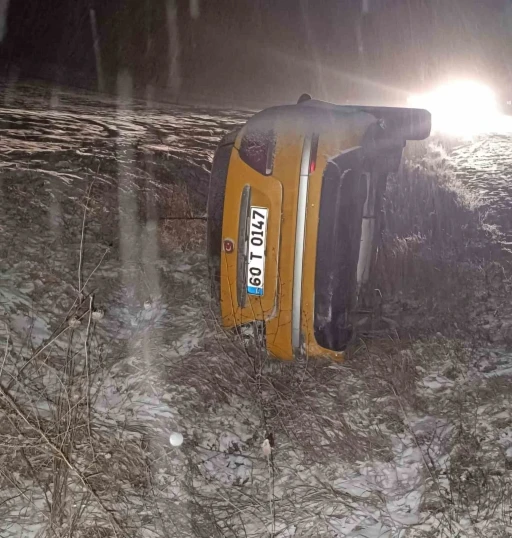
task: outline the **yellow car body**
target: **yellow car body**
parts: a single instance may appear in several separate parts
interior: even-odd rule
[[[430,133],[430,114],[424,110],[342,106],[311,100],[303,103],[269,108],[255,115],[238,131],[221,142],[214,159],[208,206],[208,243],[210,270],[220,304],[222,324],[229,329],[256,322],[264,323],[266,348],[276,358],[318,357],[342,358],[350,338],[348,320],[359,286],[367,278],[375,248],[375,220],[382,191],[382,179],[398,166],[406,139],[425,139]]]

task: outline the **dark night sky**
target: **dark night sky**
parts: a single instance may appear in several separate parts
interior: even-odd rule
[[[170,99],[199,99],[206,102],[268,103],[293,99],[306,90],[322,98],[385,101],[399,89],[416,89],[446,74],[477,75],[501,80],[507,77],[512,50],[512,0],[246,0],[11,0],[6,24],[7,33],[0,48],[2,65],[7,71],[20,68],[22,74],[50,78],[69,83],[97,87],[98,74],[95,59],[90,9],[96,14],[101,55],[101,69],[106,90],[114,91],[119,71],[129,70],[139,91],[143,93],[150,85]]]

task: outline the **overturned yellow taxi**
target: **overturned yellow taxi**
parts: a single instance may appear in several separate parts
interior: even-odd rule
[[[380,203],[388,174],[397,170],[406,141],[426,139],[430,134],[431,116],[426,110],[388,107],[342,106],[301,97],[298,104],[273,107],[256,114],[238,131],[229,134],[221,141],[214,157],[210,180],[207,237],[209,266],[214,295],[220,303],[222,325],[228,329],[256,323],[262,325],[267,349],[273,356],[283,359],[303,357],[326,357],[341,359],[352,337],[351,314],[356,307],[359,290],[369,277],[376,251]]]

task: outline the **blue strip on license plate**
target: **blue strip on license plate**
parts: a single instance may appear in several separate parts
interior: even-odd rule
[[[249,286],[247,288],[248,293],[253,295],[257,295],[259,296],[263,295],[263,290],[264,289],[255,287]]]
[[[249,226],[247,268],[247,293],[251,295],[264,296],[264,281],[265,259],[266,238],[268,214],[268,208],[256,207],[252,206],[250,210],[249,221]]]

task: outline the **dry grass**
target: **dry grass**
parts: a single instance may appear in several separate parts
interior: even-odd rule
[[[160,237],[163,244],[169,249],[183,251],[205,249],[206,223],[204,215],[199,213],[199,208],[194,204],[186,184],[175,184],[170,187],[170,192],[165,205],[161,210],[160,231]]]
[[[172,376],[179,384],[195,386],[199,396],[195,410],[204,416],[211,412],[220,417],[243,400],[256,416],[257,434],[233,452],[252,460],[252,480],[236,487],[218,482],[201,472],[201,459],[194,459],[189,472],[197,478],[190,482],[189,492],[199,512],[194,536],[207,536],[210,528],[212,536],[239,536],[244,525],[268,525],[269,511],[264,469],[266,464],[258,447],[270,431],[274,442],[269,479],[272,490],[272,513],[278,522],[296,525],[303,531],[330,534],[318,512],[328,507],[331,513],[348,514],[363,505],[382,510],[382,497],[372,495],[365,499],[333,488],[331,481],[340,476],[340,468],[349,469],[365,461],[367,465],[395,464],[391,446],[392,435],[410,437],[420,453],[426,491],[421,507],[421,517],[437,531],[413,536],[451,536],[464,518],[469,518],[473,529],[487,521],[494,529],[506,521],[508,510],[505,506],[511,486],[503,458],[491,432],[482,440],[483,417],[476,419],[474,410],[480,405],[494,407],[497,415],[511,396],[468,378],[473,352],[460,342],[441,339],[425,341],[376,340],[363,342],[344,365],[312,361],[304,365],[280,362],[267,358],[262,350],[255,354],[244,341],[219,333],[214,347],[172,369]],[[433,374],[450,378],[460,389],[441,393],[425,391],[422,380]],[[444,425],[441,429],[421,430],[415,421],[420,416]],[[197,437],[197,450],[202,443]]]
[[[504,258],[498,241],[499,235],[495,229],[485,225],[485,216],[480,212],[478,203],[458,181],[455,170],[444,147],[438,143],[412,145],[397,175],[390,177],[384,205],[384,230],[373,280],[368,288],[379,290],[380,308],[383,316],[393,318],[395,326],[401,326],[400,336],[441,331],[447,335],[461,336],[460,329],[465,326],[470,334],[478,331],[471,316],[474,300],[486,293],[505,294],[506,283],[496,284],[496,263],[508,268],[508,261]]]
[[[235,447],[235,453],[251,459],[253,476],[249,482],[235,487],[221,483],[197,470],[201,461],[195,458],[196,466],[190,468],[195,479],[190,482],[189,493],[197,508],[194,536],[244,536],[243,526],[253,529],[247,536],[267,535],[262,529],[267,528],[268,536],[274,536],[275,521],[310,529],[324,525],[315,515],[319,509],[345,510],[351,506],[356,509],[357,497],[333,489],[327,478],[332,463],[349,464],[369,458],[387,461],[391,458],[388,438],[379,430],[378,419],[368,431],[367,415],[378,411],[356,410],[364,397],[346,368],[326,363],[312,362],[305,367],[291,363],[287,364],[269,359],[261,349],[256,353],[241,340],[219,333],[214,348],[173,368],[171,377],[179,384],[193,386],[201,397],[194,409],[205,417],[211,412],[220,417],[229,407],[234,414],[240,402],[245,401],[243,409],[254,416],[256,429],[255,436],[245,441],[244,447]],[[260,445],[270,434],[274,448],[268,469]],[[312,469],[327,471],[327,476],[317,475]],[[208,429],[208,420],[203,420],[203,429]],[[197,449],[201,449],[201,440],[197,438]]]
[[[461,384],[460,391],[440,397],[420,392],[421,380],[429,372],[440,372],[459,383],[471,363],[471,356],[463,345],[441,339],[424,343],[386,339],[361,342],[345,365],[314,361],[303,364],[287,364],[269,359],[260,345],[240,336],[223,334],[215,325],[215,317],[209,320],[216,336],[208,341],[208,347],[165,366],[173,386],[188,389],[179,405],[182,418],[193,426],[180,456],[186,474],[152,428],[122,424],[104,426],[88,410],[95,402],[96,391],[90,391],[105,374],[105,363],[95,342],[97,326],[88,324],[91,303],[84,301],[72,314],[84,320],[80,327],[66,329],[55,345],[24,360],[10,348],[5,349],[1,386],[7,386],[1,409],[9,427],[2,429],[0,444],[21,454],[14,465],[2,471],[2,487],[13,497],[0,507],[4,523],[23,521],[22,513],[33,521],[39,518],[43,535],[61,538],[139,536],[145,528],[162,537],[278,536],[279,529],[294,525],[305,535],[332,535],[328,522],[333,514],[344,518],[364,506],[385,512],[385,498],[375,492],[364,498],[333,487],[333,481],[361,465],[393,464],[392,435],[411,435],[421,452],[427,490],[422,507],[424,517],[436,516],[445,532],[452,532],[460,518],[471,517],[475,523],[506,516],[510,484],[497,451],[481,440],[481,422],[475,422],[474,405],[493,404],[508,393]],[[416,435],[411,416],[431,415],[457,426],[452,435],[438,439],[437,433]],[[246,424],[253,435],[230,447],[204,446],[207,435],[231,429],[236,424]],[[216,459],[251,469],[243,479],[224,482],[207,470],[206,461]],[[173,480],[180,496],[173,500],[161,497],[158,469],[164,465],[170,470],[166,480]],[[274,447],[269,460],[261,452],[262,441],[271,433]],[[439,451],[450,454],[450,467],[439,464]],[[56,384],[42,378],[49,367]],[[86,348],[90,370],[84,369]],[[44,413],[42,403],[51,409],[51,414]]]
[[[397,327],[378,340],[358,340],[351,357],[342,365],[310,360],[304,364],[285,364],[267,358],[260,341],[222,332],[211,314],[195,312],[194,323],[208,322],[210,331],[200,347],[181,357],[162,339],[152,344],[142,329],[119,354],[105,353],[101,321],[93,319],[94,296],[73,279],[86,283],[90,275],[73,273],[69,285],[82,292],[52,336],[40,347],[31,351],[29,338],[22,348],[8,342],[0,357],[0,464],[0,537],[9,538],[24,535],[19,525],[32,525],[34,537],[99,538],[127,536],[192,537],[287,536],[278,530],[295,527],[297,536],[333,536],[333,524],[362,510],[387,520],[388,499],[380,489],[363,498],[334,486],[336,480],[358,473],[362,467],[395,466],[394,440],[407,437],[421,453],[422,518],[431,529],[409,536],[457,536],[459,522],[468,519],[475,536],[500,536],[500,529],[510,524],[510,462],[496,441],[511,423],[500,414],[511,406],[507,378],[476,381],[467,374],[474,367],[471,350],[453,340],[404,340]],[[455,179],[444,152],[440,150],[435,166],[405,164],[400,174],[390,182],[386,208],[388,229],[379,263],[384,312],[400,294],[400,321],[412,312],[412,323],[435,330],[453,321],[454,310],[467,312],[474,304],[474,291],[489,297],[501,293],[507,280],[507,265],[490,263],[489,232],[481,232],[481,220],[471,200],[454,194],[449,186]],[[201,193],[188,192],[186,173],[171,162],[153,162],[135,152],[130,187],[157,203],[139,206],[139,217],[146,222],[162,217],[159,240],[171,251],[203,249],[204,221],[190,219],[201,214]],[[172,417],[153,422],[137,420],[128,402],[172,392]],[[117,207],[117,187],[105,188],[114,203],[94,202],[85,211],[91,226],[101,227],[103,207]],[[414,420],[419,416],[444,421],[451,431],[418,431]],[[453,382],[453,389],[429,393],[422,381],[438,374]],[[176,419],[187,439],[179,451],[169,447],[168,430]],[[104,395],[119,403],[122,415],[95,412]],[[166,299],[185,311],[189,303],[173,289]],[[408,155],[419,161],[433,150],[417,144]],[[236,433],[237,441],[222,447],[219,440],[225,432]],[[271,438],[274,445],[270,459],[261,451],[264,438]],[[189,167],[190,178],[204,178],[204,169]],[[149,363],[145,355],[151,346],[156,347],[156,363]],[[444,300],[452,289],[458,290],[457,304]],[[480,531],[477,527],[492,519],[498,524]],[[147,288],[139,297],[129,299],[143,304]],[[77,325],[68,321],[74,317],[82,321]],[[103,263],[100,255],[92,265]]]
[[[53,333],[33,350],[30,333],[25,340],[7,338],[0,365],[0,459],[4,464],[0,472],[0,536],[4,538],[30,535],[48,538],[137,536],[149,531],[163,536],[170,517],[165,512],[165,505],[172,502],[165,485],[158,483],[153,464],[159,462],[159,468],[170,468],[168,444],[160,429],[130,422],[133,411],[128,405],[133,398],[155,388],[153,383],[146,387],[145,376],[140,376],[139,386],[124,386],[128,372],[118,371],[114,383],[110,373],[120,357],[106,356],[101,311],[96,309],[92,277],[105,261],[105,253],[93,261],[84,256],[87,235],[85,231],[104,199],[89,200],[93,190],[91,182],[84,198],[82,226],[76,256],[78,272],[72,275],[76,280],[71,287],[55,278],[55,294],[66,300],[68,311],[56,326]],[[126,416],[109,415],[110,411],[100,412],[104,405],[113,405],[120,399],[126,406]],[[179,513],[173,513],[176,536],[185,536]],[[75,296],[69,301],[68,289],[75,289]],[[82,262],[85,258],[90,271],[85,273]]]

